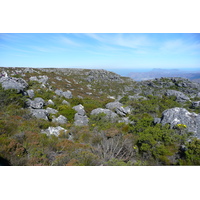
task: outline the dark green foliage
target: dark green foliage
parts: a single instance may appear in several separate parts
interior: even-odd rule
[[[194,137],[191,141],[186,143],[186,145],[185,150],[183,154],[183,158],[179,160],[181,166],[182,165],[200,165],[200,140],[195,138]]]
[[[19,94],[15,91],[17,90],[4,90],[0,84],[0,110],[2,110],[7,106],[12,104],[13,106],[13,104],[19,106],[19,107],[23,107],[24,105],[24,100],[25,100],[22,94],[21,93]]]
[[[74,115],[76,114],[76,111],[69,106],[67,105],[62,105],[58,106],[58,108],[59,114],[57,114],[55,115],[58,116],[60,114],[61,115],[65,116],[71,123],[74,119]]]

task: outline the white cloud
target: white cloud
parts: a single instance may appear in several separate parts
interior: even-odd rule
[[[67,37],[63,36],[59,36],[61,37],[59,38],[62,43],[73,46],[80,46],[80,44],[72,40]]]

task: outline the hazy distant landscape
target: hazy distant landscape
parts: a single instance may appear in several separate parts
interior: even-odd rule
[[[132,72],[128,73],[128,77],[130,77],[136,81],[148,80],[156,78],[167,77],[180,77],[189,79],[193,81],[200,82],[200,70],[197,69],[196,71],[183,71],[179,69],[165,69],[155,68],[146,72]]]

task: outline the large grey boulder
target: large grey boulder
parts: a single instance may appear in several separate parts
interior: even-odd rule
[[[164,94],[167,96],[176,96],[176,101],[181,102],[191,101],[189,100],[191,99],[182,92],[174,90],[166,90],[168,91]]]
[[[196,137],[200,138],[200,114],[192,113],[191,113],[184,108],[175,107],[175,108],[165,110],[162,114],[161,122],[163,125],[168,124],[170,124],[171,128],[172,128],[178,124],[183,124],[187,126],[187,130],[190,132],[193,132]]]
[[[91,111],[91,115],[97,115],[101,113],[104,113],[106,118],[107,119],[111,121],[112,122],[116,122],[119,118],[119,116],[117,114],[110,110],[108,109],[98,108],[96,109],[95,109]]]
[[[10,89],[14,89],[17,90],[17,93],[24,92],[25,90],[28,86],[27,82],[23,79],[21,78],[7,77],[9,76],[4,77],[4,76],[0,78],[0,83],[2,84],[2,88],[4,88],[6,90]]]
[[[39,109],[43,108],[43,107],[45,104],[45,102],[42,98],[38,97],[33,100],[28,99],[26,102],[26,106],[34,109]]]
[[[44,109],[30,109],[30,114],[31,112],[32,116],[37,118],[38,119],[42,119],[49,120],[48,116],[49,116],[48,112]]]
[[[60,115],[60,116],[56,118],[54,117],[53,116],[52,122],[55,122],[61,124],[66,124],[67,122],[67,118],[62,115]]]
[[[84,116],[86,113],[84,109],[84,105],[83,107],[80,103],[79,105],[73,107],[74,110],[80,115]]]
[[[128,110],[127,110],[122,106],[124,105],[119,102],[111,102],[107,104],[106,103],[106,108],[116,112],[117,114],[123,117],[124,117],[128,114]]]
[[[76,126],[87,126],[89,121],[88,117],[85,115],[81,115],[77,113],[76,112],[74,119],[75,120],[74,123]]]
[[[47,129],[46,130],[42,130],[41,133],[47,134],[48,136],[53,135],[58,136],[62,133],[67,133],[67,130],[62,127],[58,126],[56,127],[50,127]]]

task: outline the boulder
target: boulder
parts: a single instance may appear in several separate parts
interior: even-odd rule
[[[47,105],[55,105],[53,101],[50,99],[47,101]]]
[[[55,109],[48,107],[47,106],[46,111],[50,114],[55,114],[59,112]]]
[[[86,113],[84,109],[84,105],[83,107],[80,103],[79,105],[73,107],[74,110],[77,111],[78,114],[84,116]]]
[[[110,110],[108,109],[99,108],[95,109],[91,111],[91,115],[97,115],[101,113],[104,113],[106,116],[105,117],[112,122],[116,122],[118,120],[119,116],[117,114]]]
[[[4,90],[12,89],[17,90],[17,94],[18,93],[22,92],[23,93],[28,86],[27,82],[23,79],[21,78],[7,77],[9,76],[4,77],[4,76],[0,78],[0,83],[2,84],[2,88],[6,89]]]
[[[124,117],[128,114],[128,112],[124,107],[123,109],[123,104],[122,104],[119,102],[111,102],[107,104],[106,103],[106,108],[114,111],[121,116]]]
[[[26,102],[26,106],[34,109],[39,109],[43,108],[43,107],[45,104],[45,102],[42,98],[38,97],[33,100],[28,99]]]
[[[66,124],[67,122],[67,118],[62,115],[61,115],[58,117],[57,118],[53,117],[52,122],[56,122],[60,124]]]
[[[67,133],[67,130],[59,126],[55,127],[49,127],[48,129],[44,130],[43,130],[40,132],[48,135],[48,136],[53,135],[58,136],[62,133]]]
[[[28,96],[30,96],[28,97],[32,99],[35,95],[34,92],[35,91],[31,89],[26,91]]]
[[[44,75],[42,76],[37,76],[39,77],[34,76],[29,78],[30,81],[36,81],[42,84],[46,84],[46,83],[48,80],[48,76]]]
[[[111,103],[107,103],[106,106],[107,109],[114,110],[116,108],[121,107],[124,105],[122,103],[118,102],[109,102]]]
[[[30,111],[33,117],[36,117],[38,119],[42,119],[49,120],[48,116],[49,116],[48,112],[44,109],[30,109]]]
[[[70,106],[70,103],[68,101],[64,100],[63,99],[62,104]]]
[[[195,137],[196,137],[200,138],[200,114],[192,113],[191,113],[184,108],[175,107],[175,108],[165,110],[162,114],[161,122],[163,125],[169,123],[171,127],[172,128],[178,124],[181,124],[186,125],[187,129],[189,132],[193,132]]]
[[[174,90],[166,90],[168,91],[164,94],[167,96],[176,96],[176,101],[181,102],[191,101],[189,100],[191,99],[182,92]]]
[[[71,99],[73,97],[71,91],[67,90],[69,91],[64,92],[61,90],[57,90],[59,89],[55,90],[55,92],[57,95],[65,97],[67,99]]]
[[[73,108],[77,113],[75,114],[74,121],[75,119],[74,124],[77,126],[87,126],[89,121],[88,116],[87,118],[86,113],[84,109],[84,105],[83,107],[80,103],[79,105],[73,107]]]
[[[71,91],[68,90],[68,91],[62,93],[62,97],[63,96],[67,99],[71,99],[73,97]]]
[[[89,121],[88,117],[85,115],[81,115],[77,113],[76,112],[74,119],[75,120],[74,123],[76,126],[87,126]]]

